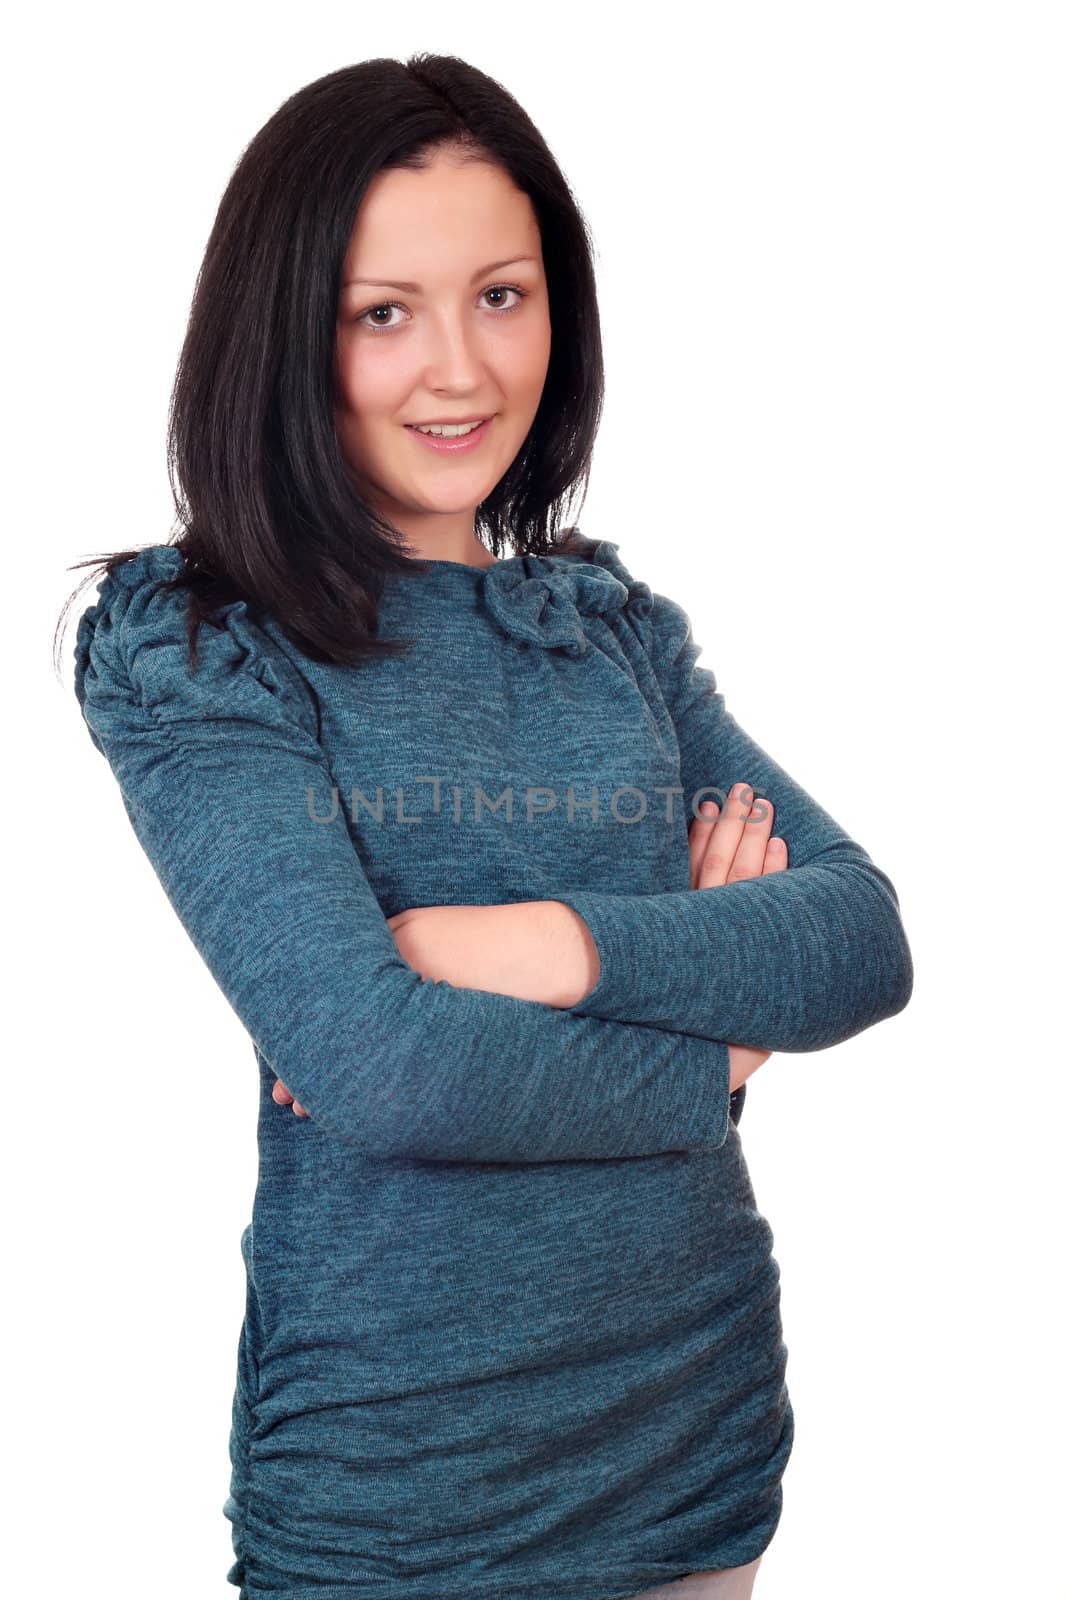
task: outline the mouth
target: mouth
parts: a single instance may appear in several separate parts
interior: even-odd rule
[[[405,429],[421,444],[439,453],[448,454],[457,454],[464,453],[476,447],[490,430],[495,419],[495,415],[483,419],[468,431],[457,436],[446,436],[420,432],[417,425],[405,424]],[[457,422],[454,426],[462,426]]]

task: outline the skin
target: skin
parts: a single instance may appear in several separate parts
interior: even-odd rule
[[[337,320],[334,417],[337,435],[357,487],[404,537],[412,556],[489,566],[495,562],[474,532],[476,509],[505,474],[530,432],[545,386],[551,343],[548,291],[535,212],[529,198],[502,169],[484,163],[462,164],[442,154],[423,172],[390,171],[376,175],[361,205],[345,259]],[[471,454],[453,457],[427,449],[404,424],[492,415],[491,431]],[[386,286],[385,279],[420,284],[419,293]],[[371,286],[353,282],[357,277],[384,280]],[[485,266],[508,262],[486,273]]]
[[[355,483],[402,534],[413,556],[487,566],[495,563],[474,533],[476,509],[509,468],[531,428],[543,391],[551,343],[548,295],[537,222],[531,202],[503,170],[484,163],[461,164],[445,151],[425,171],[379,173],[364,197],[346,255],[337,318],[334,415],[337,435]],[[599,957],[585,921],[560,901],[551,900],[504,905],[411,907],[388,919],[402,958],[424,979],[563,1007],[578,1003],[599,982]],[[722,818],[712,801],[689,826],[690,888],[702,890],[786,868],[785,841],[769,841],[774,809],[762,800],[763,817],[750,821],[752,789],[736,784]],[[492,414],[493,430],[471,456],[437,455],[412,438],[404,424]],[[730,1044],[731,1092],[767,1059],[770,1052]],[[272,1097],[301,1116],[309,1115],[279,1078]],[[387,286],[386,280],[417,283],[418,291]]]

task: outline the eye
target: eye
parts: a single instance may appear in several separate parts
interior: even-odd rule
[[[400,303],[393,301],[385,301],[370,307],[354,319],[357,325],[361,325],[374,332],[393,332],[400,324],[376,320],[375,313],[406,309]],[[521,301],[527,297],[528,291],[512,285],[496,285],[483,291],[483,295],[505,295],[509,293],[518,297],[514,304],[508,305],[492,305],[489,309],[500,315],[508,314],[518,309]]]

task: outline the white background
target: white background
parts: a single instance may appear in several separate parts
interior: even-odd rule
[[[4,117],[8,800],[5,903],[10,930],[4,1217],[7,1223],[5,1578],[19,1597],[98,1590],[116,1600],[231,1600],[227,1436],[245,1280],[238,1246],[256,1182],[257,1073],[249,1040],[180,925],[132,834],[112,775],[83,728],[71,687],[74,611],[55,676],[51,636],[80,558],[168,539],[173,513],[163,454],[167,401],[199,260],[223,189],[243,147],[287,95],[326,72],[371,56],[455,52],[502,81],[538,124],[569,179],[595,238],[609,393],[581,529],[616,541],[631,572],[684,603],[734,716],[868,850],[895,882],[916,966],[914,997],[904,1013],[830,1051],[772,1057],[751,1082],[741,1129],[758,1202],[774,1228],[797,1431],[780,1526],[756,1581],[756,1600],[1067,1596],[1063,1570],[1063,954],[1061,629],[1065,403],[1064,14],[1058,5],[899,3],[662,6],[628,14],[614,5],[50,7],[10,30]]]

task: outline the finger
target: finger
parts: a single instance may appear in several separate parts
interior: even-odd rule
[[[747,817],[751,808],[750,796],[753,792],[750,785],[740,781],[731,788],[723,814],[715,824],[713,833],[708,842],[700,869],[698,888],[725,885],[737,849],[740,844]]]
[[[730,1093],[735,1092],[769,1057],[771,1052],[751,1047],[729,1044],[728,1053],[730,1072]]]
[[[308,1113],[299,1103],[294,1100],[293,1107],[294,1112],[299,1116],[307,1117]]]
[[[288,1105],[293,1101],[293,1097],[282,1081],[278,1078],[272,1090],[272,1098],[280,1105]]]
[[[785,840],[779,837],[769,839],[765,860],[763,876],[783,870],[788,866],[788,849]]]
[[[698,809],[698,814],[694,819],[689,830],[690,886],[694,890],[698,885],[700,871],[709,839],[719,815],[719,807],[715,801],[705,801]]]
[[[768,801],[761,799],[751,808],[743,827],[742,836],[727,877],[727,882],[742,881],[761,876],[764,870],[764,862],[773,819],[773,808]]]

